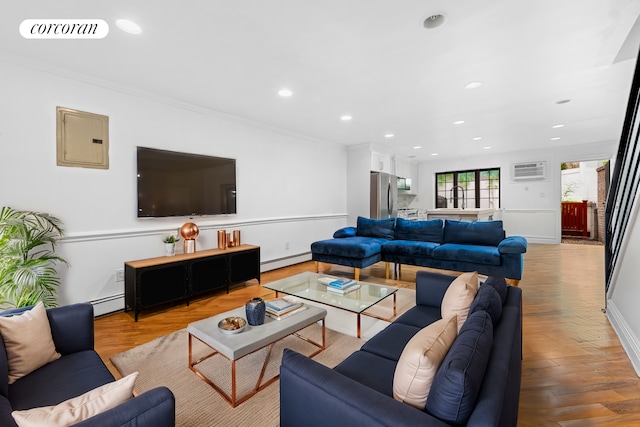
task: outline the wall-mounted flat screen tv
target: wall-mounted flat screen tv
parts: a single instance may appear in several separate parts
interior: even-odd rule
[[[224,158],[177,152],[141,147],[137,147],[137,169],[138,217],[158,217],[236,214],[236,164],[235,159]]]

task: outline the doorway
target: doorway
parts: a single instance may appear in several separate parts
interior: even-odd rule
[[[561,227],[562,233],[561,242],[571,244],[585,244],[604,245],[604,210],[608,187],[608,177],[609,163],[606,159],[600,161],[574,161],[561,163]]]

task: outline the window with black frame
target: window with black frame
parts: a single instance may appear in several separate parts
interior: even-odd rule
[[[436,173],[436,187],[435,191],[436,197],[435,204],[436,208],[492,208],[496,209],[500,208],[500,168],[492,168],[490,169],[482,169]]]

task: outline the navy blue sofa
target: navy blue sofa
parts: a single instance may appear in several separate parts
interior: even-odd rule
[[[10,413],[14,410],[22,410],[58,404],[115,380],[111,373],[94,350],[94,319],[93,306],[88,303],[81,303],[46,310],[56,350],[63,355],[60,358],[19,379],[12,384],[8,385],[8,369],[6,352],[4,342],[0,336],[0,427],[18,427]],[[75,425],[77,426],[114,427],[175,427],[175,400],[171,391],[165,387],[160,387],[134,397],[116,407]],[[1,312],[0,316],[18,315],[27,308]]]
[[[456,277],[427,271],[418,271],[416,281],[416,306],[404,314],[333,369],[329,368],[290,349],[285,349],[280,371],[280,421],[282,427],[305,426],[385,426],[389,427],[442,426],[490,426],[515,427],[517,423],[522,361],[522,292],[519,288],[507,285],[504,279],[489,278],[481,285],[459,334],[436,373],[424,411],[393,399],[393,380],[396,365],[407,342],[422,328],[440,319],[440,305],[447,288]]]
[[[345,227],[335,232],[333,238],[311,243],[312,260],[316,262],[316,273],[320,262],[354,267],[356,280],[359,280],[359,270],[381,261],[387,262],[386,275],[389,279],[389,263],[410,265],[462,272],[476,271],[480,274],[511,279],[515,285],[522,278],[523,265],[523,256],[527,248],[527,240],[520,236],[506,236],[502,221],[470,222],[437,219],[422,221],[411,221],[401,218],[394,218],[375,220],[359,217],[357,221],[357,227]]]

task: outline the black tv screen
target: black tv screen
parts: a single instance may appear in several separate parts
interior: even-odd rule
[[[236,214],[236,176],[235,159],[224,158],[176,152],[142,147],[137,147],[137,167],[138,217],[155,217]]]

